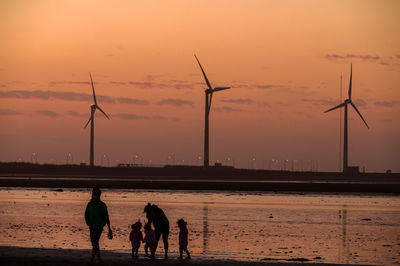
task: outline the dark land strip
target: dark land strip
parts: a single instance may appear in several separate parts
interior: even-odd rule
[[[32,187],[55,188],[81,188],[96,187],[122,189],[148,189],[189,190],[219,190],[226,191],[230,190],[245,191],[300,192],[330,192],[339,193],[343,192],[356,193],[387,193],[400,194],[400,173],[353,173],[325,172],[303,172],[239,169],[224,166],[214,167],[183,166],[147,167],[92,167],[76,165],[45,165],[25,163],[0,163],[0,187]]]

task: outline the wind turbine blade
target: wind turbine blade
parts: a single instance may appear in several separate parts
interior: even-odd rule
[[[338,108],[342,107],[346,105],[345,101],[344,103],[342,103],[337,106],[327,110],[323,113],[325,113],[329,112]]]
[[[110,119],[108,115],[98,106],[96,104],[96,108],[100,110],[108,119]]]
[[[194,55],[200,67],[206,82],[206,83],[210,90],[212,90],[212,87],[202,67],[196,55]]]
[[[351,101],[350,103],[359,115],[369,130],[369,127],[365,120],[359,111],[356,107]]]
[[[229,89],[232,87],[217,87],[213,89],[215,90],[213,91],[219,91]]]
[[[90,72],[89,71],[91,82],[93,93],[94,102],[97,106],[97,100],[96,99],[94,85],[92,77]]]
[[[352,88],[352,63],[351,65],[351,69],[350,78],[349,89],[348,93],[349,97],[349,100],[351,100]]]
[[[84,129],[87,127],[92,118],[92,116],[91,116],[88,121],[84,127]]]

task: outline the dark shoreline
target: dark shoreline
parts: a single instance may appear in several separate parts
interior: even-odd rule
[[[272,181],[268,182],[258,181],[231,181],[221,180],[217,181],[181,180],[147,180],[127,179],[123,180],[119,179],[114,181],[110,178],[105,179],[97,178],[76,178],[72,179],[56,178],[37,178],[33,177],[29,178],[9,178],[0,178],[0,187],[27,187],[50,188],[86,188],[97,187],[115,189],[123,189],[172,190],[207,190],[230,191],[260,191],[283,192],[322,192],[330,193],[334,192],[341,193],[375,193],[400,194],[400,184],[355,183],[344,183],[290,182],[276,182]]]
[[[0,187],[31,187],[54,188],[85,188],[96,187],[122,189],[157,189],[180,190],[210,190],[233,191],[260,191],[283,192],[324,192],[374,193],[381,193],[400,194],[400,173],[354,173],[322,172],[299,172],[238,169],[231,167],[215,167],[181,166],[151,167],[93,167],[74,165],[44,165],[24,163],[0,163]]]

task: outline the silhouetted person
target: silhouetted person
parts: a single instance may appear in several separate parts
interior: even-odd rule
[[[179,219],[177,222],[178,226],[180,230],[179,235],[179,252],[180,254],[179,259],[182,259],[183,257],[183,251],[185,251],[187,255],[187,259],[190,259],[191,257],[189,252],[187,248],[188,244],[188,233],[187,224],[183,219]]]
[[[143,241],[145,244],[144,248],[145,250],[145,256],[148,256],[148,249],[150,249],[150,258],[154,258],[155,249],[156,241],[156,237],[154,229],[153,231],[151,225],[152,224],[146,223],[144,227],[145,232],[145,236]]]
[[[152,205],[149,203],[144,207],[144,212],[146,212],[146,216],[148,220],[148,224],[149,224],[153,223],[155,230],[156,240],[155,247],[155,251],[158,245],[159,240],[162,234],[163,240],[165,253],[165,257],[167,260],[168,256],[168,244],[169,226],[169,222],[165,214],[162,209],[161,209],[156,205]]]
[[[112,232],[110,224],[108,212],[106,204],[100,200],[101,192],[99,188],[93,188],[92,193],[92,198],[87,205],[85,213],[85,217],[86,223],[89,227],[90,231],[90,238],[92,245],[92,252],[91,259],[90,263],[93,263],[97,254],[98,263],[101,262],[99,242],[100,237],[102,233],[104,225],[107,224],[109,232],[108,234],[110,239],[112,238]]]
[[[137,259],[138,255],[138,251],[140,247],[141,241],[143,241],[143,236],[141,231],[142,225],[140,221],[137,222],[131,226],[132,230],[130,234],[129,239],[131,241],[132,249],[132,258],[136,257]]]

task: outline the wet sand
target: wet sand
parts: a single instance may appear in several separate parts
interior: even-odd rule
[[[28,248],[14,247],[0,247],[0,264],[10,266],[37,266],[35,265],[45,266],[49,265],[68,266],[89,265],[88,260],[90,254],[90,250],[62,249]],[[208,266],[206,265],[237,266],[246,265],[255,266],[278,265],[290,266],[291,265],[299,265],[299,261],[303,265],[317,266],[320,265],[345,265],[343,264],[331,264],[309,263],[301,259],[290,262],[280,261],[262,261],[258,262],[250,261],[244,261],[226,260],[207,258],[194,258],[190,260],[179,260],[175,257],[171,257],[166,260],[161,258],[153,260],[143,257],[132,260],[129,254],[106,251],[102,251],[103,260],[101,265],[109,266],[114,265],[118,266],[131,265],[165,265],[170,266],[179,265]]]
[[[100,240],[100,247],[104,250],[115,252],[129,257],[130,245],[128,240],[130,224],[138,220],[145,221],[143,206],[150,201],[162,207],[171,222],[170,245],[171,258],[177,258],[178,230],[176,224],[177,219],[184,218],[188,221],[190,250],[195,260],[209,259],[222,261],[231,260],[246,262],[288,262],[288,260],[305,259],[311,263],[375,264],[386,265],[399,263],[400,247],[400,198],[396,196],[366,194],[362,195],[322,194],[249,192],[177,191],[112,190],[105,189],[102,197],[108,206],[115,238],[109,241],[104,234]],[[83,213],[87,202],[90,197],[90,189],[4,189],[0,189],[0,246],[49,249],[50,250],[90,249],[88,230],[83,217]],[[163,253],[163,246],[161,242],[158,252],[160,257]],[[142,246],[139,254],[144,255]]]

